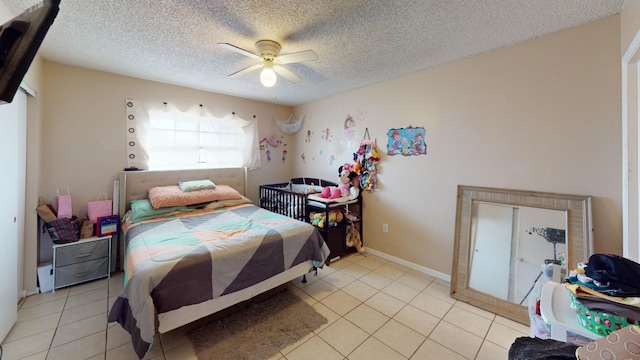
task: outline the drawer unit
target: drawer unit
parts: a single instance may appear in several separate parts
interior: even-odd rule
[[[54,289],[104,277],[110,277],[111,236],[105,236],[103,237],[95,237],[84,239],[73,243],[53,245],[53,277]]]

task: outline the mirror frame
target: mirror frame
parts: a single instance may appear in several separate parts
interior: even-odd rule
[[[578,262],[586,261],[592,253],[593,245],[591,209],[591,196],[552,193],[473,186],[458,185],[453,265],[452,270],[450,296],[456,299],[526,325],[530,324],[527,306],[508,301],[473,289],[468,287],[470,263],[470,250],[473,201],[474,201],[566,211],[567,215],[567,264],[570,269],[576,266]]]

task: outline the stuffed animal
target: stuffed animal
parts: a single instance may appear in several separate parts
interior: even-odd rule
[[[365,249],[363,245],[361,240],[361,236],[359,230],[353,224],[349,224],[347,227],[346,240],[346,245],[350,247],[354,247],[358,250],[357,251],[361,253],[365,251]]]
[[[329,212],[329,219],[328,221],[329,227],[334,227],[338,225],[344,218],[344,216],[341,211],[333,210]],[[325,215],[322,211],[318,213],[311,213],[310,216],[312,224],[313,225],[318,227],[323,228],[327,222]]]
[[[329,212],[329,225],[330,227],[334,227],[343,220],[344,217],[341,211],[337,210],[333,210]]]
[[[359,190],[354,196],[354,192],[351,190],[355,182],[354,179],[357,179],[358,175],[354,172],[344,168],[344,166],[339,166],[339,181],[337,187],[330,187],[328,186],[323,189],[319,196],[323,198],[334,199],[342,197],[349,197],[353,198],[357,197]]]
[[[312,213],[311,215],[312,223],[313,225],[318,227],[323,228],[325,223],[325,217],[323,213]]]

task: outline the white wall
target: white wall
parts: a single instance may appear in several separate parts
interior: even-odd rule
[[[379,170],[379,190],[364,196],[364,242],[367,247],[446,274],[451,274],[457,184],[592,195],[593,207],[595,251],[621,253],[621,215],[620,36],[620,15],[608,18],[396,79],[296,107],[295,114],[306,115],[305,124],[295,140],[294,175],[335,178],[339,164],[351,160],[351,151],[336,146],[343,134],[342,126],[348,113],[356,117],[359,137],[367,127],[372,137],[377,138],[381,155]],[[426,128],[427,156],[385,156],[388,129],[417,126]],[[321,135],[326,127],[335,135],[331,144],[322,140]],[[339,159],[330,165],[329,156],[335,152]],[[389,223],[389,233],[382,233],[382,223]],[[306,131],[313,133],[311,142],[306,139]]]

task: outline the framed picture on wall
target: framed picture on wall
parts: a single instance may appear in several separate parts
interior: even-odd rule
[[[404,128],[393,128],[388,131],[388,138],[387,155],[393,156],[396,155],[410,156],[415,155],[426,155],[427,151],[427,147],[425,142],[426,134],[426,130],[422,127],[410,127]]]

